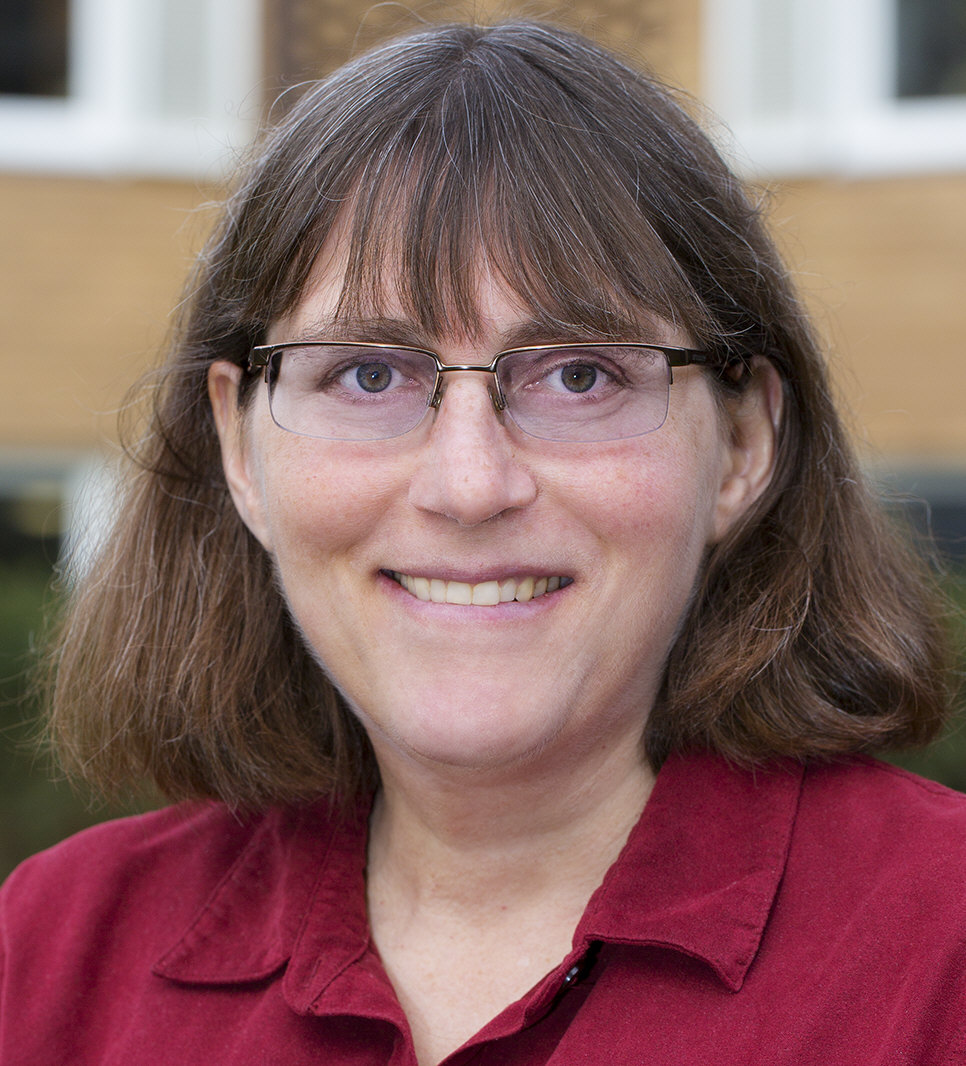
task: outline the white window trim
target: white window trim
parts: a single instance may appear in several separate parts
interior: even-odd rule
[[[891,93],[894,0],[704,0],[704,95],[731,132],[724,134],[725,147],[742,170],[756,175],[837,174],[852,176],[936,172],[966,169],[966,97],[897,100]],[[774,31],[775,20],[784,21],[785,35]]]
[[[14,171],[197,178],[217,178],[230,166],[233,153],[249,142],[258,119],[260,64],[260,0],[195,0],[205,19],[203,63],[205,84],[195,115],[163,115],[150,102],[158,96],[162,74],[158,60],[157,33],[164,0],[71,0],[70,83],[66,99],[0,97],[0,168]]]

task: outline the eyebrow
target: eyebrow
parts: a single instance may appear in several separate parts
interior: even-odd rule
[[[337,318],[323,318],[309,324],[290,340],[307,342],[330,341],[357,341],[394,344],[425,350],[434,350],[434,342],[428,342],[426,336],[411,323],[403,319],[381,316],[351,317],[341,316]],[[596,331],[553,327],[542,321],[531,319],[516,324],[498,336],[499,351],[539,344],[565,343],[571,341],[602,339]],[[650,332],[629,321],[619,331],[619,339],[639,338],[640,334]]]
[[[403,320],[380,316],[352,318],[341,316],[337,318],[323,318],[309,324],[291,339],[298,341],[346,341],[353,340],[395,344],[419,348],[425,347],[424,339],[413,325]]]

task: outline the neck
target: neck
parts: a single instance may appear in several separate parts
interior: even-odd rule
[[[539,771],[532,765],[498,774],[421,766],[404,760],[380,759],[383,785],[371,818],[369,866],[370,885],[390,886],[415,908],[423,906],[474,911],[495,905],[513,907],[553,895],[570,897],[582,907],[620,851],[647,800],[655,779],[635,749],[598,754],[579,765]]]
[[[589,757],[555,769],[547,757],[499,773],[430,766],[377,749],[383,784],[372,813],[367,874],[367,900],[373,939],[409,1022],[419,1063],[437,1063],[564,960],[572,945],[574,932],[591,896],[617,856],[649,796],[654,779],[632,744],[607,752],[599,748]]]

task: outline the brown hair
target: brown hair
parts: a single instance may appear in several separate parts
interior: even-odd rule
[[[326,794],[345,797],[373,781],[376,772],[366,737],[298,636],[273,578],[271,559],[238,519],[226,489],[206,388],[207,369],[216,358],[243,364],[267,326],[295,304],[319,250],[337,220],[350,219],[351,248],[342,308],[377,305],[390,275],[407,310],[429,334],[474,327],[474,263],[485,261],[541,322],[618,336],[630,321],[658,315],[681,326],[732,369],[763,355],[776,366],[786,390],[777,465],[770,487],[743,523],[710,556],[700,589],[669,661],[664,690],[645,727],[645,750],[655,766],[673,749],[699,745],[747,762],[784,754],[806,757],[924,741],[937,731],[945,710],[942,630],[925,581],[864,487],[829,395],[824,364],[758,212],[709,142],[665,88],[577,35],[538,23],[516,22],[491,27],[433,27],[367,54],[309,89],[257,148],[199,264],[154,402],[149,428],[138,444],[116,526],[73,596],[53,654],[52,735],[67,766],[104,786],[147,774],[171,797],[206,795],[253,806]],[[742,373],[713,375],[721,391],[741,387]]]

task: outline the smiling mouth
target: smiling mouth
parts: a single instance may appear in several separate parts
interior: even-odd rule
[[[449,581],[438,578],[419,577],[387,570],[389,576],[412,595],[421,601],[459,605],[492,606],[510,602],[527,602],[572,584],[572,578],[563,576],[510,578],[499,581],[494,580],[473,584],[457,581]]]

